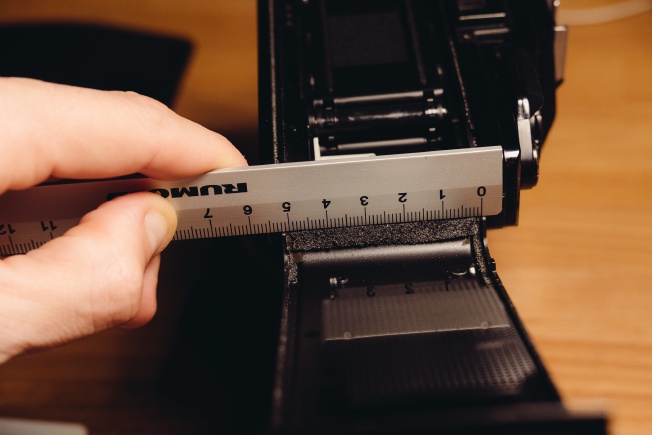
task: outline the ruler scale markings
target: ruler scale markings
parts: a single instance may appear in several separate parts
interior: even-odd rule
[[[46,185],[22,191],[12,191],[0,196],[0,235],[0,253],[5,256],[26,252],[36,248],[75,225],[79,218],[107,200],[131,192],[153,190],[169,200],[178,213],[179,221],[175,239],[188,239],[335,227],[440,219],[465,216],[491,216],[502,212],[502,149],[498,147],[479,148],[386,156],[256,166],[216,171],[197,177],[174,181],[159,181],[143,178]],[[44,223],[56,223],[57,231],[42,232]],[[441,200],[441,211],[433,206],[433,198]],[[293,217],[285,210],[283,204],[291,204]],[[409,198],[408,205],[397,199]],[[360,214],[361,197],[365,207]],[[441,197],[445,191],[446,203]]]

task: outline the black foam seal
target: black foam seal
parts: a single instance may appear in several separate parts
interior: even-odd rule
[[[358,247],[381,246],[388,245],[430,243],[445,240],[452,240],[471,236],[478,233],[481,220],[477,218],[460,219],[377,225],[324,229],[292,232],[287,234],[287,246],[290,251],[308,251]]]

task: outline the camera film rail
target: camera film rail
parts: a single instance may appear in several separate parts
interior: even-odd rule
[[[265,165],[214,171],[201,176],[178,181],[159,181],[143,178],[43,185],[23,191],[12,191],[0,196],[0,255],[4,256],[25,253],[62,234],[77,223],[82,216],[106,201],[131,192],[146,191],[157,193],[170,201],[177,211],[179,220],[175,240],[191,239],[314,229],[497,215],[502,211],[503,193],[503,153],[500,147],[437,151],[409,154]]]

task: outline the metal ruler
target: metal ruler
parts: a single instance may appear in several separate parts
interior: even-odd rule
[[[106,201],[124,194],[140,191],[152,191],[169,200],[178,213],[178,227],[174,238],[178,240],[341,227],[495,215],[501,213],[503,200],[503,155],[501,146],[481,148],[437,151],[421,153],[264,165],[215,171],[196,177],[175,181],[162,181],[140,178],[43,185],[22,191],[11,191],[0,196],[0,255],[5,256],[27,252],[60,235],[76,224],[82,216]]]

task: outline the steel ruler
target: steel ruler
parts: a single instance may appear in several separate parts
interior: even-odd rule
[[[152,191],[169,200],[178,213],[178,226],[174,239],[178,240],[341,227],[495,215],[501,213],[503,200],[503,155],[501,146],[480,148],[436,151],[432,152],[265,165],[219,170],[195,177],[174,181],[161,181],[145,178],[122,179],[41,185],[22,191],[10,191],[0,196],[0,256],[25,253],[62,234],[77,223],[82,216],[106,201],[131,192]]]

